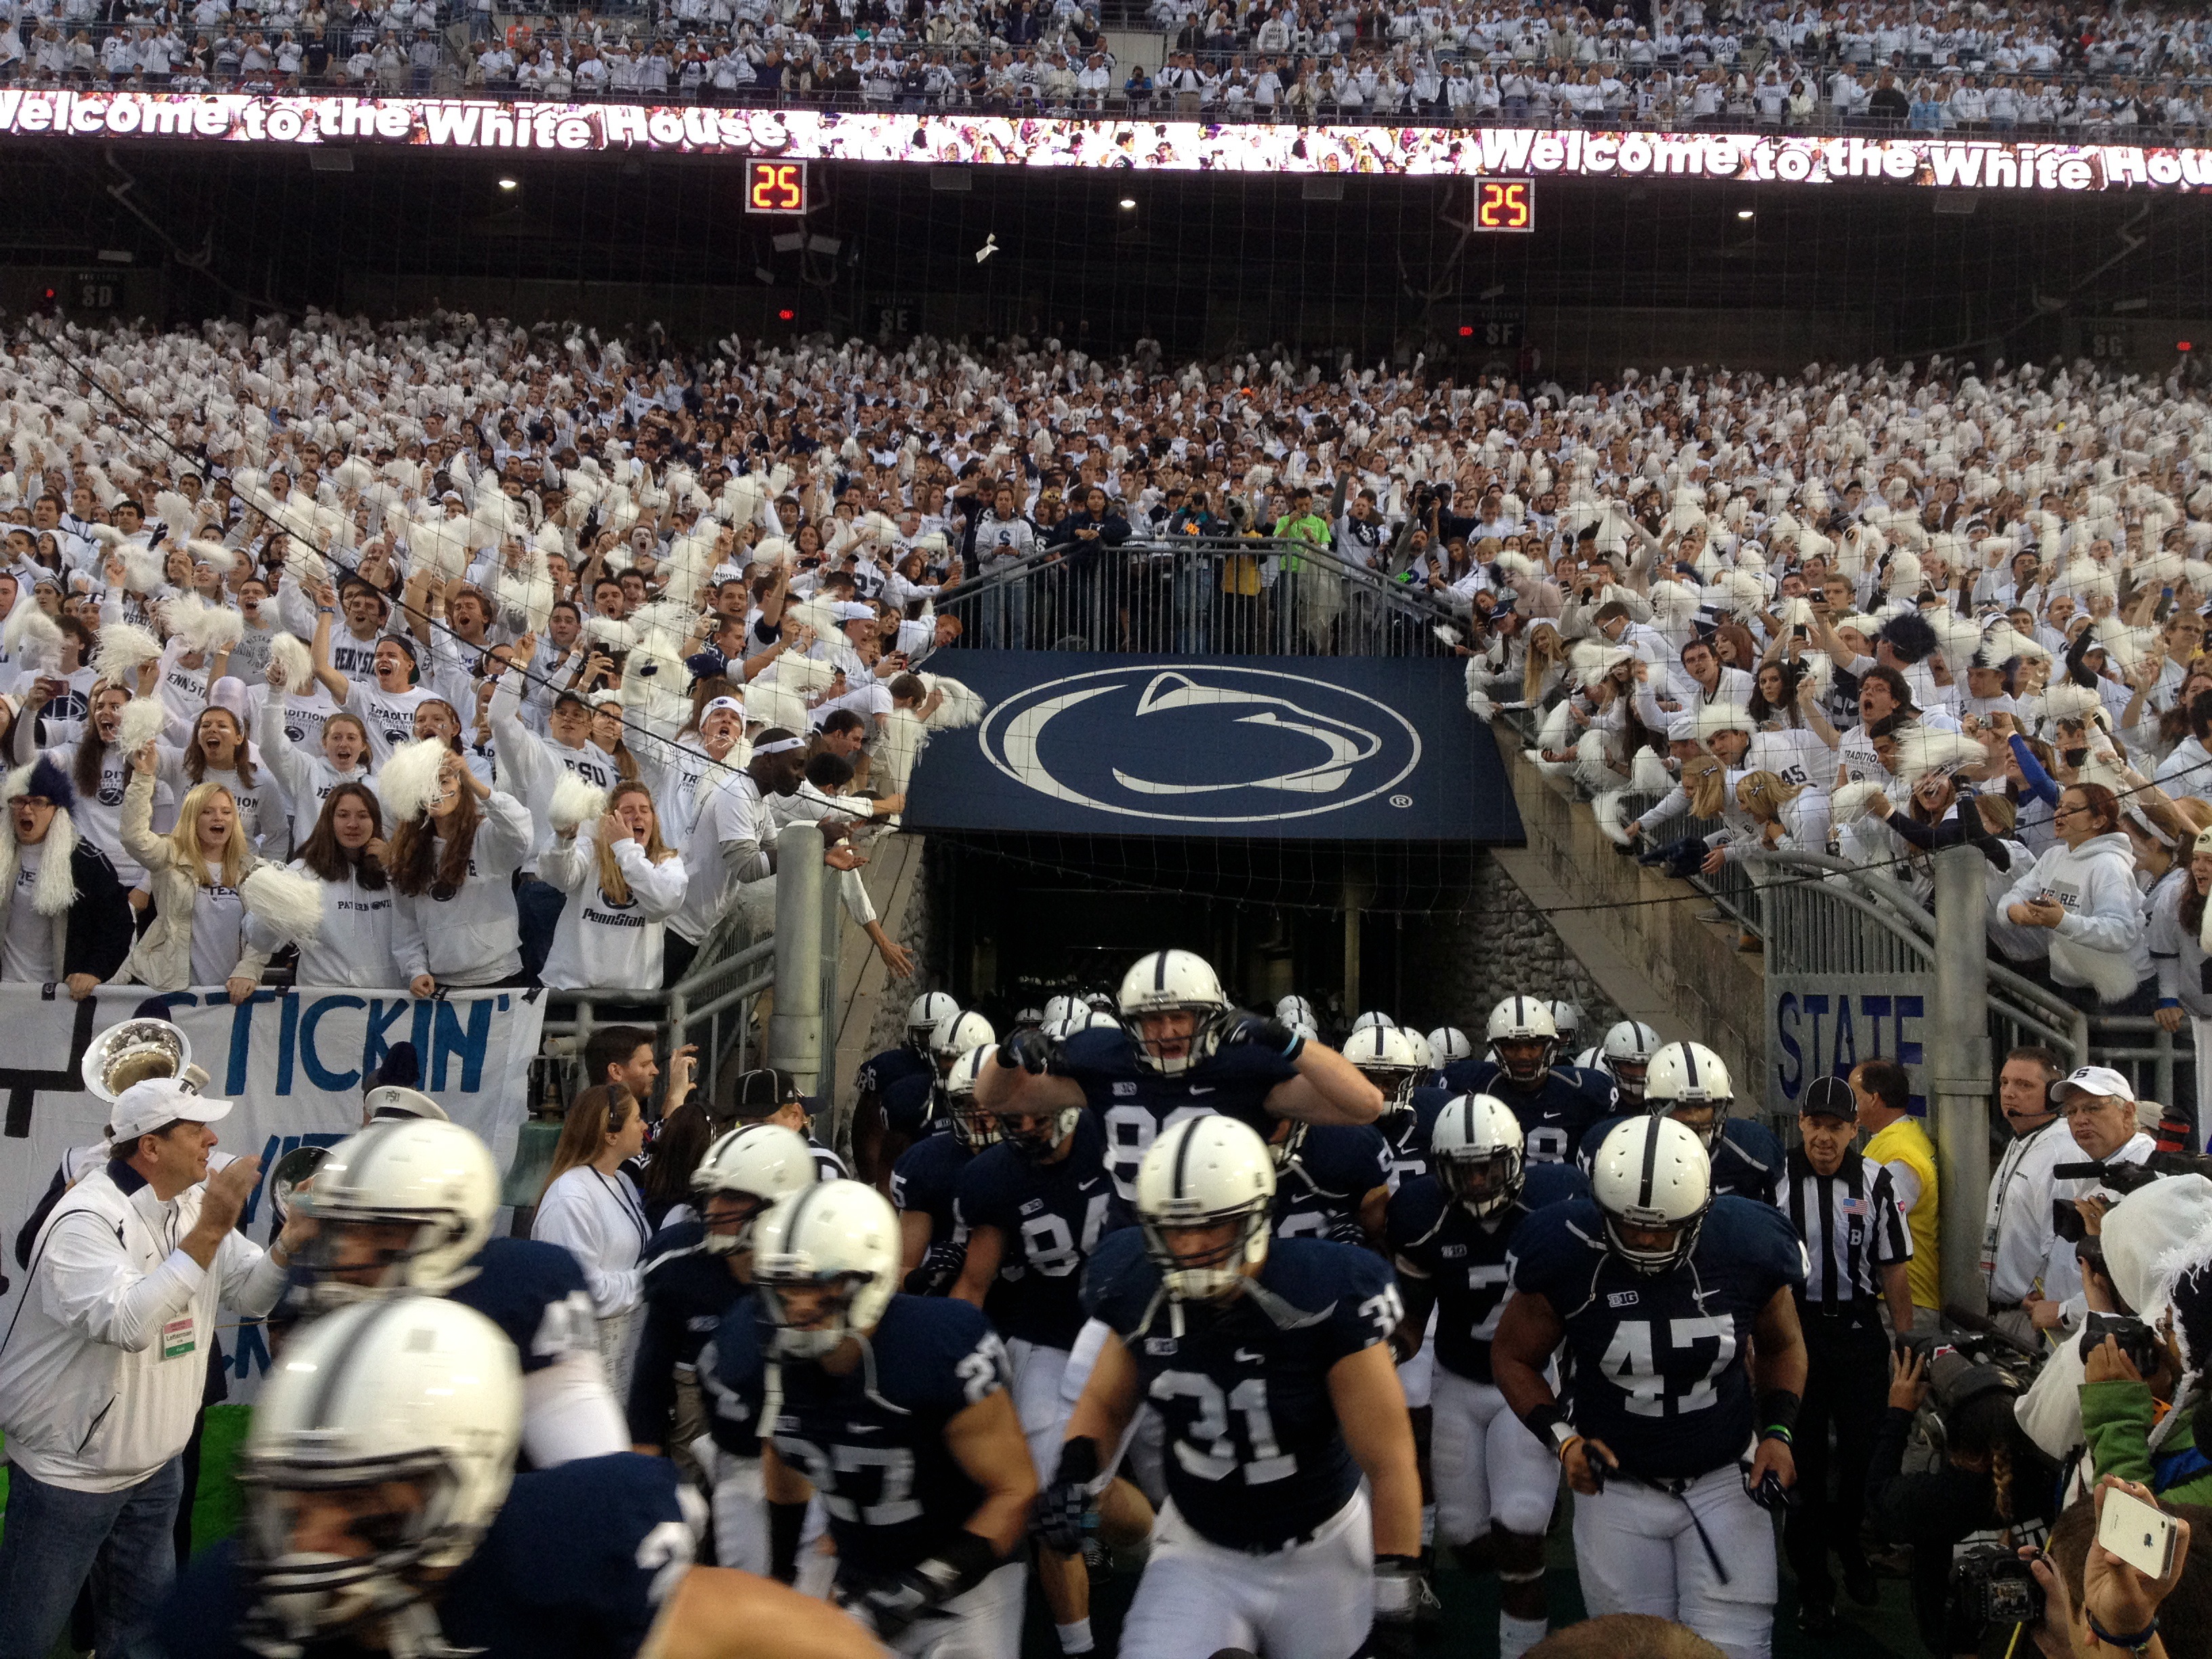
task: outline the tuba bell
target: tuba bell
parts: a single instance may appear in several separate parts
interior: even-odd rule
[[[205,1073],[191,1064],[191,1042],[183,1030],[173,1023],[158,1018],[142,1018],[125,1020],[97,1035],[88,1048],[79,1067],[85,1087],[97,1097],[112,1103],[131,1085],[154,1079],[175,1078],[196,1092],[208,1079]]]
[[[295,1192],[313,1177],[331,1155],[331,1147],[303,1144],[281,1156],[268,1174],[269,1193],[282,1229],[282,1218],[289,1214]]]

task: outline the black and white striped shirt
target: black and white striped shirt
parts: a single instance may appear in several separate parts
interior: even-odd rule
[[[1814,1170],[1802,1146],[1790,1150],[1778,1203],[1785,1209],[1807,1252],[1808,1270],[1802,1297],[1808,1305],[1832,1310],[1853,1302],[1878,1303],[1883,1294],[1879,1268],[1911,1259],[1911,1237],[1898,1205],[1888,1169],[1866,1161],[1856,1149],[1847,1151],[1834,1176],[1822,1176]]]

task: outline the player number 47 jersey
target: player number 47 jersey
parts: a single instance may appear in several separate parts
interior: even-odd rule
[[[1753,1431],[1753,1398],[1745,1358],[1757,1317],[1778,1291],[1803,1285],[1804,1254],[1786,1216],[1769,1206],[1731,1196],[1716,1198],[1689,1261],[1659,1274],[1639,1275],[1605,1248],[1601,1212],[1585,1198],[1547,1206],[1522,1220],[1515,1238],[1514,1291],[1542,1294],[1564,1323],[1573,1364],[1566,1401],[1577,1431],[1605,1443],[1631,1474],[1656,1479],[1689,1478],[1733,1462],[1746,1454]]]

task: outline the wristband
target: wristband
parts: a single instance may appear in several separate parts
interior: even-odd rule
[[[1776,1389],[1765,1391],[1758,1398],[1756,1413],[1759,1438],[1776,1438],[1786,1446],[1793,1444],[1792,1433],[1802,1404],[1802,1397],[1791,1390]]]
[[[939,1601],[951,1598],[975,1586],[1002,1564],[1000,1557],[989,1541],[963,1528],[955,1533],[944,1548],[916,1565],[914,1572],[937,1589]]]
[[[1557,1455],[1561,1455],[1568,1446],[1581,1437],[1568,1422],[1563,1411],[1555,1401],[1545,1401],[1521,1414],[1521,1419],[1533,1435]]]
[[[770,1553],[769,1577],[788,1585],[795,1579],[803,1527],[809,1505],[807,1502],[781,1503],[770,1501],[768,1505]]]
[[[2142,1654],[2159,1634],[2160,1622],[2154,1613],[2143,1630],[2126,1635],[2118,1635],[2106,1631],[2094,1612],[2084,1607],[2084,1615],[2093,1635],[2100,1644]]]
[[[1088,1486],[1096,1480],[1100,1470],[1097,1443],[1089,1436],[1070,1438],[1062,1446],[1054,1475],[1054,1484],[1073,1483]]]

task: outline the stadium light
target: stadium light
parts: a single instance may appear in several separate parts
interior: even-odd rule
[[[1751,210],[1741,210],[1737,211],[1736,217],[1741,221],[1752,221],[1754,217],[1754,212]]]
[[[1123,210],[1133,210],[1139,205],[1134,198],[1126,197],[1120,199],[1119,205]]]
[[[512,176],[501,176],[497,181],[498,187],[503,191],[512,191],[519,187],[519,181]]]

